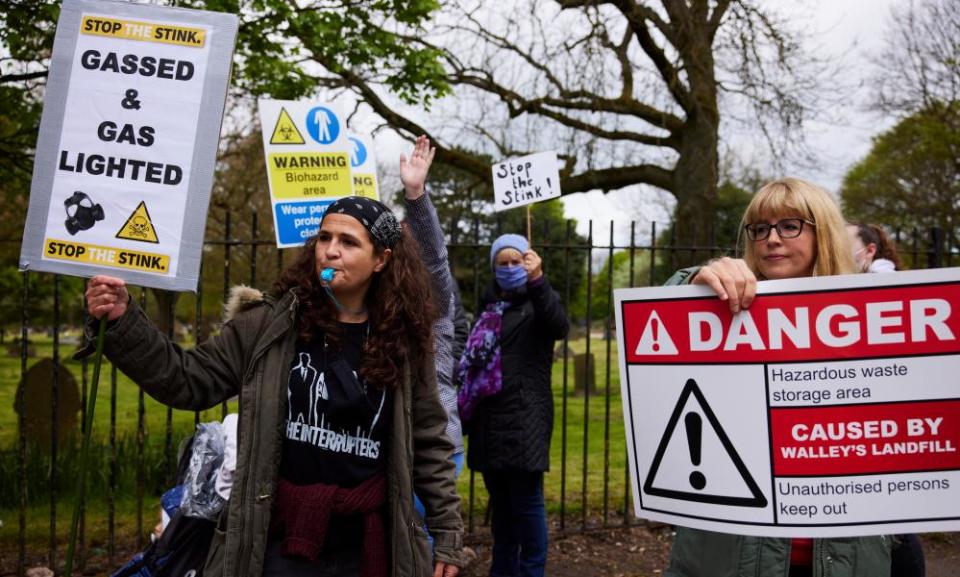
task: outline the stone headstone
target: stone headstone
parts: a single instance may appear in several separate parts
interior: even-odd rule
[[[553,354],[553,362],[562,362],[564,359],[564,345],[563,341],[560,341],[555,350]],[[573,350],[568,346],[566,348],[566,357],[568,360],[573,359],[575,354]]]
[[[597,392],[595,381],[595,358],[593,354],[588,354],[582,353],[574,355],[574,395],[582,395],[587,388],[592,395]]]
[[[49,447],[52,435],[51,425],[53,397],[54,361],[48,357],[40,360],[27,370],[20,382],[17,394],[23,393],[24,430],[27,441],[43,447]],[[58,441],[62,442],[70,436],[78,433],[78,415],[81,403],[77,381],[64,365],[60,364],[58,368],[57,423]],[[18,408],[14,400],[14,410]]]

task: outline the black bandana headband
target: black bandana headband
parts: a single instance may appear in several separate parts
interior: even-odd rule
[[[386,248],[394,248],[401,236],[401,225],[391,210],[381,202],[366,197],[356,196],[351,196],[338,199],[328,206],[324,214],[324,218],[329,214],[335,213],[348,215],[359,221],[368,231],[376,244]]]

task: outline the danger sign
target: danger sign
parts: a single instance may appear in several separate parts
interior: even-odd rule
[[[61,10],[47,86],[19,268],[92,277],[98,273],[121,277],[132,284],[163,289],[196,290],[204,230],[237,22],[235,15],[98,0],[64,0]]]
[[[881,275],[862,275],[760,282],[758,296],[750,308],[735,315],[708,288],[691,286],[615,290],[622,390],[636,513],[640,517],[721,532],[784,537],[833,537],[910,532],[960,529],[960,375],[960,268]]]

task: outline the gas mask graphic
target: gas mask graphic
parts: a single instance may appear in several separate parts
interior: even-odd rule
[[[80,191],[75,191],[70,197],[64,200],[64,204],[67,216],[65,223],[66,228],[71,236],[82,230],[86,230],[92,228],[96,222],[104,219],[104,213],[101,204],[95,204],[89,196]]]

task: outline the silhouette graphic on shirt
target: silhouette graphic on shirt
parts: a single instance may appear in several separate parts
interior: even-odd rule
[[[368,428],[364,431],[361,424],[352,431],[348,431],[330,422],[326,410],[331,394],[324,371],[319,371],[314,367],[310,353],[300,351],[298,362],[291,370],[287,388],[288,398],[288,438],[294,440],[344,452],[354,452],[355,443],[348,439],[371,439],[372,432],[378,423],[386,402],[386,391],[381,391],[379,403]],[[301,423],[303,427],[291,428],[290,423]],[[344,439],[343,443],[330,440],[337,437]],[[351,371],[354,377],[358,378],[356,371]],[[339,389],[333,388],[334,394]]]

